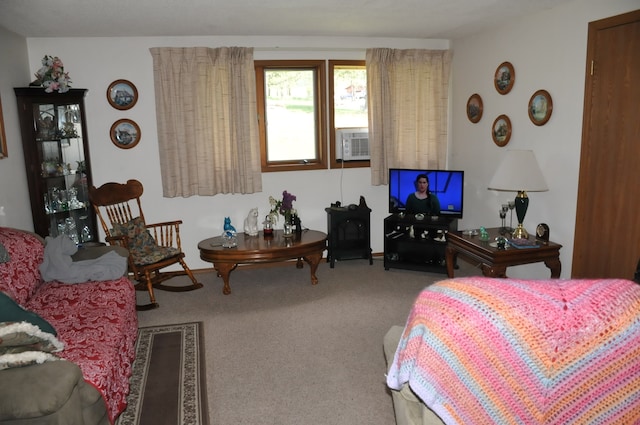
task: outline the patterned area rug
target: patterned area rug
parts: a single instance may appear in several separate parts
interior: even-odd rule
[[[135,359],[127,408],[116,421],[116,425],[208,425],[208,413],[206,389],[203,330],[202,322],[189,323],[139,328]]]

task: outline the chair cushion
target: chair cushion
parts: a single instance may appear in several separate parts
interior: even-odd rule
[[[117,223],[113,223],[112,236],[127,236],[129,240],[129,249],[142,249],[145,247],[156,247],[156,242],[150,233],[141,217],[137,217],[123,224]]]
[[[176,248],[159,246],[156,245],[152,247],[145,247],[141,249],[131,249],[130,252],[134,259],[134,263],[138,266],[143,266],[156,263],[162,260],[178,255],[181,251]]]
[[[135,264],[141,266],[152,264],[181,253],[177,248],[160,246],[156,244],[155,240],[140,217],[137,217],[124,224],[114,224],[113,231],[113,236],[119,236],[126,235],[129,239],[129,244],[128,248]]]

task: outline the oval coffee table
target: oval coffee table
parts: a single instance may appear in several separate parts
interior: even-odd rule
[[[311,281],[313,285],[319,283],[315,273],[322,258],[323,252],[326,248],[326,234],[320,231],[308,230],[304,231],[299,235],[294,234],[292,237],[284,238],[282,230],[275,230],[273,236],[265,237],[262,232],[255,236],[250,236],[243,233],[237,233],[237,246],[232,248],[222,248],[222,238],[218,236],[203,240],[197,245],[200,252],[200,258],[205,261],[213,263],[213,267],[224,282],[223,292],[226,296],[231,293],[229,281],[229,275],[239,264],[277,262],[297,259],[296,268],[303,268],[302,258],[310,265]]]

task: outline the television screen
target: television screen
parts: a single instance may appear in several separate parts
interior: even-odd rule
[[[463,197],[464,171],[454,170],[433,170],[401,169],[391,168],[389,172],[389,212],[394,213],[403,212],[414,213],[414,211],[407,211],[406,203],[408,196],[416,191],[415,183],[418,175],[425,174],[428,176],[429,184],[428,190],[437,197],[440,205],[440,216],[454,218],[462,218],[463,212]]]

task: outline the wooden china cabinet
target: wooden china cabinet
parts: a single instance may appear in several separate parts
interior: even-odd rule
[[[88,198],[88,188],[92,183],[84,101],[87,89],[71,89],[65,93],[46,93],[44,89],[39,87],[14,88],[17,100],[33,221],[35,232],[43,237],[54,236],[64,233],[70,236],[77,244],[90,243],[97,240],[96,217]]]

